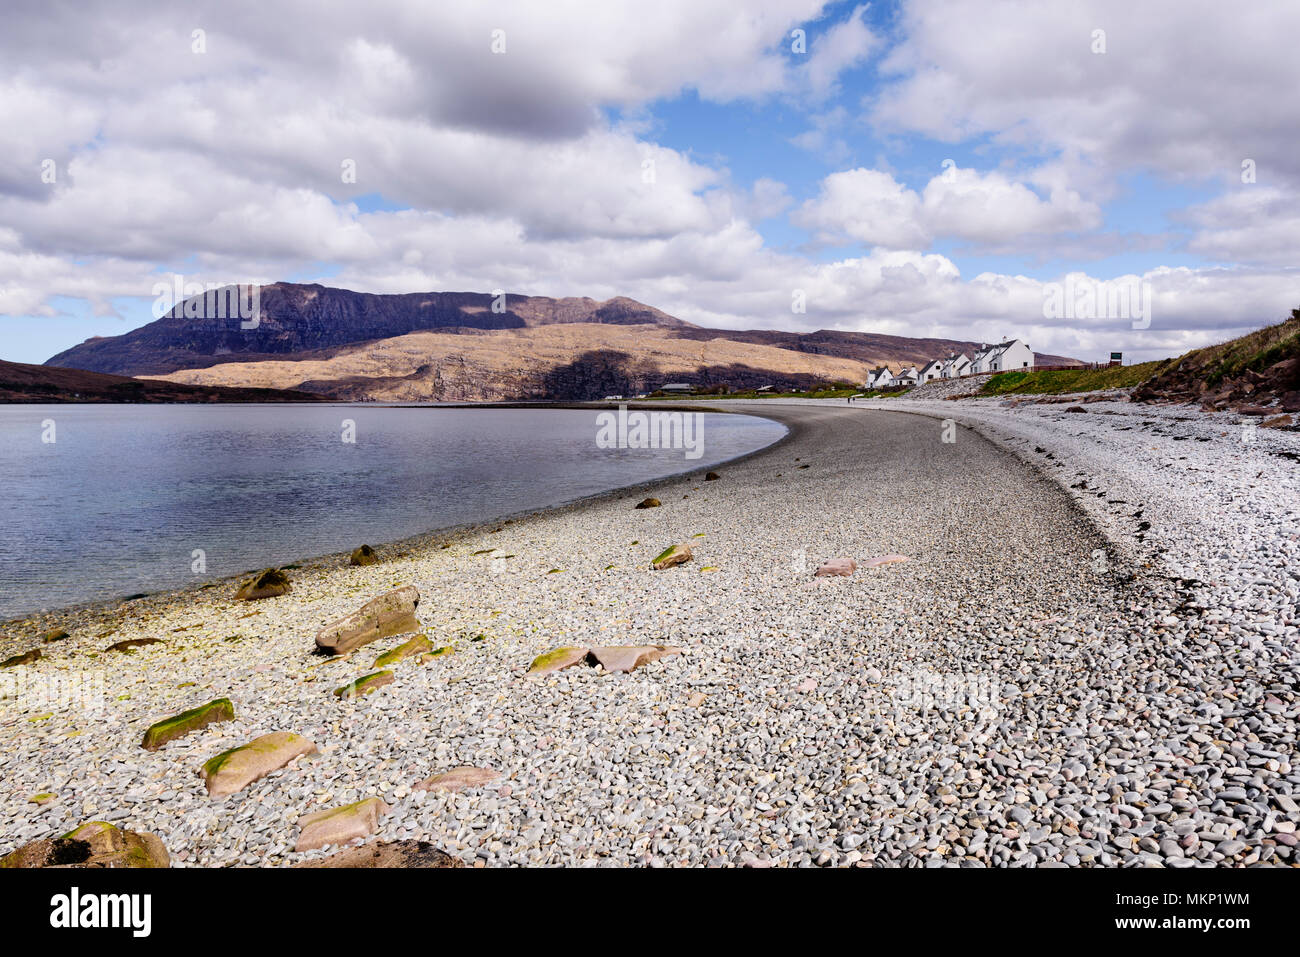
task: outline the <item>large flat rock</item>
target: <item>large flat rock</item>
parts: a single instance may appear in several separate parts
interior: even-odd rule
[[[456,868],[465,866],[461,860],[446,853],[427,842],[411,840],[384,842],[344,849],[325,858],[302,862],[293,866],[301,868]]]
[[[334,654],[345,654],[365,644],[383,638],[418,630],[421,626],[415,614],[420,598],[418,590],[413,586],[406,586],[386,593],[368,602],[356,611],[325,626],[316,637],[316,645],[320,650]]]
[[[388,805],[379,798],[370,798],[355,803],[306,815],[299,820],[300,836],[294,850],[303,851],[319,848],[328,845],[341,845],[352,839],[366,837],[378,830],[379,822],[389,811]]]
[[[198,772],[205,782],[210,797],[223,797],[241,790],[249,784],[286,765],[298,756],[316,752],[315,744],[303,736],[287,732],[275,732],[255,739],[247,744],[224,752],[206,762]]]

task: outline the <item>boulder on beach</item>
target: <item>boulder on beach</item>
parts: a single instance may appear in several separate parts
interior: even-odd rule
[[[367,566],[375,564],[378,560],[377,552],[368,544],[363,544],[351,553],[349,560],[349,565],[354,566]]]
[[[693,553],[689,545],[685,543],[670,546],[660,553],[651,563],[653,569],[660,570],[691,561],[693,557]]]
[[[387,804],[379,798],[369,798],[352,804],[320,811],[306,815],[299,820],[300,832],[295,851],[301,852],[329,845],[341,845],[353,839],[366,837],[378,830],[379,822],[390,810]]]
[[[43,643],[48,643],[59,642],[71,636],[64,628],[55,628],[45,633],[42,638]]]
[[[350,700],[366,696],[391,683],[395,680],[392,670],[383,670],[363,676],[348,684],[336,689],[333,694],[340,699]]]
[[[156,638],[124,639],[106,648],[104,652],[127,652],[139,647],[146,647],[155,644],[165,643],[162,639]]]
[[[528,670],[528,674],[545,674],[565,669],[585,660],[590,649],[585,646],[564,646],[538,656],[534,659]]]
[[[235,600],[256,600],[279,596],[291,591],[291,584],[287,575],[281,570],[277,568],[268,568],[256,576],[243,583],[235,595]]]
[[[419,630],[421,626],[415,614],[420,598],[418,590],[413,586],[406,586],[386,593],[368,602],[356,611],[325,626],[316,637],[315,642],[319,650],[333,654],[345,654],[374,640]]]
[[[21,847],[0,860],[0,868],[166,868],[170,866],[169,856],[161,840],[155,835],[124,830],[104,821],[90,821],[58,838],[37,840]]]
[[[42,657],[40,649],[33,649],[27,652],[13,656],[0,662],[0,668],[8,668],[32,664]]]
[[[414,785],[415,790],[458,792],[468,787],[482,787],[501,777],[500,772],[489,769],[467,766],[461,766],[446,772],[432,776]]]
[[[392,842],[381,842],[360,847],[347,848],[322,859],[305,861],[292,866],[299,868],[344,868],[348,869],[369,868],[456,868],[465,866],[461,860],[448,854],[427,842],[412,840],[403,840]]]
[[[815,577],[840,576],[851,576],[856,570],[858,566],[855,560],[851,558],[838,558],[826,561],[815,571]]]
[[[863,561],[862,566],[870,568],[892,563],[911,561],[909,557],[897,554],[887,555],[869,558]]]
[[[235,715],[232,702],[227,698],[219,698],[193,709],[188,710],[155,723],[145,732],[141,746],[147,750],[157,750],[168,742],[199,730],[211,724],[233,720]]]
[[[705,481],[715,481],[720,479],[720,475],[715,471],[708,471],[705,477]]]
[[[417,635],[406,642],[378,656],[372,666],[379,669],[402,661],[411,656],[427,653],[432,654],[433,650],[432,642],[425,635]]]
[[[640,502],[635,506],[635,509],[643,509],[660,507],[661,503],[659,499],[651,497],[647,497]]]
[[[287,732],[275,732],[257,738],[246,744],[224,752],[206,762],[198,772],[205,782],[210,797],[223,797],[236,792],[272,772],[289,764],[294,758],[317,751],[315,744],[303,736]]]
[[[647,645],[645,646],[600,646],[590,648],[587,658],[588,664],[601,666],[608,672],[620,672],[625,673],[662,658],[682,654],[682,648],[662,645]]]

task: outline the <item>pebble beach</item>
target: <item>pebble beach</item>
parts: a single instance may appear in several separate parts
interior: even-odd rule
[[[237,602],[237,581],[5,623],[0,659],[40,649],[39,660],[0,671],[0,855],[95,819],[160,837],[174,866],[286,866],[323,859],[339,847],[294,850],[306,815],[379,797],[387,809],[366,842],[425,840],[470,866],[1294,866],[1300,772],[1293,764],[1300,707],[1300,434],[1263,428],[1244,443],[1239,420],[1182,406],[1142,407],[1117,394],[1079,405],[931,398],[869,402],[774,400],[718,403],[719,411],[750,411],[785,423],[788,438],[748,458],[675,478],[526,517],[389,545],[375,542],[378,563],[354,568],[345,553],[297,562],[287,595]],[[338,698],[334,691],[376,670],[376,658],[412,638],[396,634],[331,659],[314,653],[316,633],[375,597],[406,585],[418,588],[420,631],[442,655],[392,663],[393,681],[360,698]],[[197,772],[213,756],[271,732],[296,732],[317,748],[228,796],[210,797]],[[682,650],[621,674],[588,664],[530,675],[533,659],[564,646],[660,646]],[[147,751],[140,740],[151,724],[218,698],[230,698],[235,716]],[[461,790],[419,789],[419,781],[465,766],[486,772]],[[654,571],[650,561],[677,542],[690,545],[691,561]],[[850,557],[852,574],[815,577],[822,563]],[[112,644],[156,638],[122,652]]]

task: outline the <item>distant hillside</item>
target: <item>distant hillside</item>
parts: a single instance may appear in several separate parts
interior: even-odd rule
[[[591,299],[506,296],[506,312],[493,313],[491,294],[453,292],[374,295],[321,286],[280,283],[260,288],[260,317],[255,328],[243,329],[239,318],[185,318],[183,302],[162,318],[123,335],[90,339],[49,359],[47,365],[126,375],[149,375],[236,361],[255,361],[367,341],[386,339],[421,330],[501,330],[570,323],[683,327],[687,324],[650,307],[622,297],[600,302]]]
[[[826,330],[803,334],[779,331],[710,329],[693,325],[633,300],[507,296],[505,312],[492,312],[493,296],[477,293],[364,294],[321,286],[280,283],[262,288],[257,328],[242,330],[239,318],[184,318],[183,303],[165,317],[122,336],[92,339],[51,358],[46,365],[161,378],[189,384],[302,389],[340,399],[407,400],[585,399],[653,390],[668,380],[706,386],[804,388],[831,381],[863,382],[870,367],[916,365],[954,351],[971,352],[980,344],[969,341],[913,338]],[[1074,360],[1044,354],[1039,363],[1063,364]]]
[[[195,403],[200,402],[260,402],[321,401],[323,397],[313,394],[272,389],[199,386],[36,365],[0,361],[0,403],[92,402],[98,403],[153,402]]]
[[[1287,320],[1227,342],[1192,351],[1163,363],[1149,380],[1133,391],[1134,401],[1159,402],[1198,402],[1210,409],[1275,408],[1287,412],[1300,412],[1300,309],[1295,309]]]

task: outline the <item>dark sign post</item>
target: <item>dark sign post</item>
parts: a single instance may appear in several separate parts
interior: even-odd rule
[[[1110,355],[1109,365],[1112,366],[1122,365],[1122,352],[1111,352]]]

